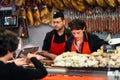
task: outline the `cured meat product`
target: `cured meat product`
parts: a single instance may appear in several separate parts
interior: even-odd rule
[[[36,27],[40,26],[41,22],[40,18],[40,14],[37,6],[35,6],[33,10],[33,13],[34,25]]]
[[[118,16],[118,30],[120,33],[120,16]]]
[[[116,25],[117,27],[116,26],[117,32],[116,33],[120,32],[119,31],[119,16],[118,12],[116,18],[115,16],[116,21]]]
[[[118,4],[120,4],[120,0],[116,0],[118,1]]]
[[[90,5],[96,5],[96,0],[84,0]]]
[[[13,0],[0,0],[0,9],[1,7],[1,6],[6,7],[7,7],[11,6],[11,2],[12,4]]]
[[[65,6],[65,7],[69,8],[73,8],[71,1],[72,0],[63,0],[63,2]]]
[[[92,21],[93,19],[92,25],[93,23],[92,27],[92,31],[94,31],[95,33],[96,29],[96,22],[95,24],[96,19],[96,15],[94,13],[93,17]]]
[[[42,0],[42,4],[52,7],[52,0],[47,1],[49,0]]]
[[[117,5],[117,1],[115,0],[105,0],[106,3],[111,7],[116,7]]]
[[[17,6],[21,6],[24,2],[26,0],[14,0],[15,5]]]
[[[33,26],[34,24],[33,16],[32,12],[31,7],[28,7],[26,12],[27,16],[27,19],[29,26]]]
[[[96,0],[97,4],[102,7],[107,7],[107,5],[105,1],[103,0]]]
[[[44,10],[43,8],[40,12],[40,18],[42,23],[45,24],[50,24],[52,20],[52,15],[48,9],[46,5],[44,8]]]
[[[62,0],[52,0],[52,3],[55,8],[59,10],[64,10],[64,5]]]
[[[81,12],[84,12],[88,7],[88,6],[84,0],[71,0],[73,7],[77,10]]]
[[[6,5],[10,3],[10,0],[4,0],[4,4]]]

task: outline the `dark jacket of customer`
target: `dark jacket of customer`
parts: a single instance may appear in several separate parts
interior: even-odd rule
[[[14,52],[17,48],[19,40],[18,39],[16,34],[11,31],[3,29],[0,29],[0,80],[28,80],[39,79],[43,78],[48,74],[46,69],[40,61],[35,58],[34,54],[28,53],[27,57],[26,58],[30,60],[33,64],[34,65],[34,69],[32,68],[25,68],[21,66],[19,66],[16,64],[15,63],[15,62],[8,63],[8,59],[9,61],[12,57],[13,59],[13,54]]]

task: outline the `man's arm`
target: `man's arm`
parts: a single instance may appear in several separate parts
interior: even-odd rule
[[[49,51],[43,50],[41,53],[41,55],[47,58],[54,60],[55,59],[57,55],[56,55],[52,53],[47,52]]]

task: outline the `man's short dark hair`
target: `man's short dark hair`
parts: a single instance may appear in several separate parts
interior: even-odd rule
[[[13,32],[8,30],[2,29],[0,29],[0,57],[5,55],[9,52],[7,51],[13,52],[17,49],[19,41],[16,34]]]
[[[61,17],[59,18],[64,19],[64,15],[63,12],[59,11],[60,12],[54,12],[53,18],[58,18]]]
[[[68,25],[72,31],[73,30],[75,29],[76,30],[81,30],[79,29],[84,30],[86,30],[86,25],[85,21],[84,21],[80,19],[74,19],[68,23]]]

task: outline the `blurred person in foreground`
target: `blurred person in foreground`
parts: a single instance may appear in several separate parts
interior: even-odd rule
[[[72,35],[70,30],[65,27],[65,20],[64,15],[61,11],[59,12],[54,12],[53,19],[53,27],[54,29],[46,34],[43,45],[42,49],[42,53],[40,53],[44,56],[48,57],[48,58],[53,60],[53,59],[57,58],[55,57],[61,54],[65,51],[65,46],[66,44],[65,43],[68,38]]]
[[[34,69],[26,68],[25,68],[20,65],[26,64],[25,61],[27,61],[23,58],[13,60],[13,62],[7,62],[13,58],[13,54],[16,49],[17,49],[19,41],[16,34],[11,31],[4,29],[0,29],[0,76],[1,80],[28,80],[39,79],[43,78],[48,74],[45,67],[43,65],[39,60],[37,60],[36,56],[34,54],[28,53],[27,57],[26,58],[32,62],[35,67]]]
[[[86,54],[90,54],[95,51],[97,51],[98,48],[99,50],[101,46],[105,44],[109,44],[107,42],[102,39],[100,39],[97,35],[90,33],[89,34],[86,30],[87,27],[86,24],[83,20],[79,19],[74,19],[68,23],[68,25],[71,31],[73,36],[70,37],[72,38],[69,38],[66,42],[66,47],[65,52],[68,51],[72,52],[73,51],[78,52],[76,53]]]

